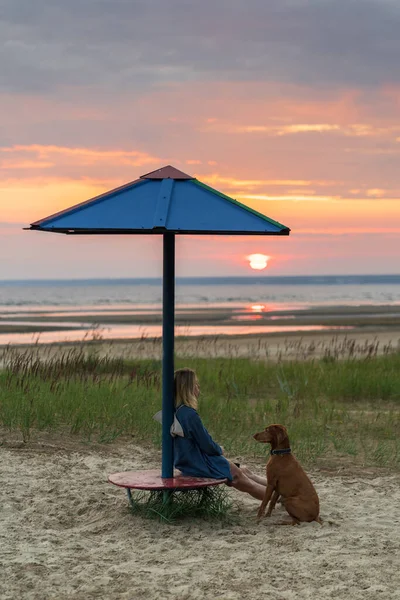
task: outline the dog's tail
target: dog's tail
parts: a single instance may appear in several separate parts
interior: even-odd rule
[[[321,525],[321,526],[323,525],[323,521],[320,517],[319,515],[315,520],[315,521]]]

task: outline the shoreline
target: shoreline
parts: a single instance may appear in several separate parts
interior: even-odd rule
[[[400,305],[384,304],[353,306],[318,305],[300,309],[294,305],[283,304],[281,309],[275,305],[258,303],[241,306],[177,306],[175,318],[175,340],[180,341],[189,340],[194,343],[207,338],[210,342],[214,339],[233,341],[256,338],[266,340],[285,337],[336,336],[346,335],[358,338],[362,335],[383,337],[387,344],[388,336],[397,341],[400,334]],[[133,307],[129,309],[118,307],[58,307],[57,311],[51,306],[30,311],[25,307],[0,309],[0,349],[9,346],[28,347],[34,345],[76,345],[100,342],[123,344],[136,344],[144,340],[157,343],[162,333],[162,315],[160,310],[153,307]]]

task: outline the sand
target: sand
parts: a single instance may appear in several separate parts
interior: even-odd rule
[[[228,490],[235,502],[236,521],[232,524],[187,520],[175,525],[162,524],[130,514],[124,491],[107,483],[107,474],[111,472],[159,467],[158,452],[138,447],[132,442],[119,442],[109,446],[89,446],[55,438],[20,446],[10,442],[10,433],[0,435],[0,541],[0,597],[4,600],[29,599],[35,600],[92,599],[219,599],[234,600],[271,598],[275,600],[374,599],[400,599],[399,557],[400,553],[400,475],[370,470],[351,472],[323,469],[310,472],[319,494],[324,525],[304,524],[298,527],[283,527],[275,524],[285,513],[280,507],[272,517],[257,525],[255,518],[258,502],[234,490]],[[250,465],[261,473],[263,465]]]

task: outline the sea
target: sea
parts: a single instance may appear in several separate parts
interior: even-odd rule
[[[0,346],[15,344],[77,341],[93,330],[93,322],[85,323],[85,315],[98,315],[97,330],[101,330],[101,337],[105,339],[126,339],[161,335],[161,326],[157,324],[144,326],[137,323],[138,314],[161,314],[162,298],[162,279],[96,279],[0,281]],[[281,312],[290,317],[290,311],[309,309],[315,307],[400,306],[400,274],[388,275],[270,276],[232,277],[196,277],[176,279],[176,309],[198,311],[217,309],[238,310],[254,310]],[[201,335],[255,333],[299,330],[299,326],[291,325],[288,318],[288,325],[277,326],[254,323],[229,325],[195,324],[176,330],[176,334]],[[109,323],[110,315],[135,315],[137,320],[134,324]],[[54,331],[33,332],[34,327],[40,325],[44,328],[49,324],[49,318]],[[108,315],[107,326],[100,327],[103,315]],[[307,330],[320,327],[309,325],[302,328]]]

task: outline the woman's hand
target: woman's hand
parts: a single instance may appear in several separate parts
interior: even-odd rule
[[[222,455],[226,454],[225,453],[224,447],[220,445],[220,447],[222,451]]]

